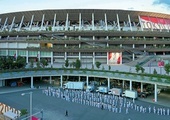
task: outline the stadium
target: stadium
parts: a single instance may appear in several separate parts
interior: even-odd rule
[[[24,58],[28,68],[33,60],[34,64],[34,67],[37,67],[35,63],[42,60],[46,60],[49,63],[47,67],[51,69],[42,71],[38,69],[34,69],[26,71],[25,70],[5,72],[1,69],[2,73],[0,73],[0,87],[6,86],[11,82],[15,80],[18,82],[18,86],[20,86],[19,82],[23,80],[29,81],[30,88],[34,88],[34,83],[37,79],[41,79],[44,77],[51,84],[53,79],[58,81],[59,87],[63,87],[63,84],[69,80],[81,80],[86,82],[86,88],[92,80],[104,81],[109,90],[115,82],[120,82],[121,86],[125,86],[131,90],[132,90],[136,83],[139,88],[139,85],[142,93],[146,84],[152,86],[154,95],[154,102],[157,102],[157,93],[160,86],[166,88],[170,85],[169,78],[159,78],[147,76],[142,77],[140,75],[128,75],[124,73],[111,73],[111,71],[98,71],[91,72],[90,69],[94,67],[97,61],[106,67],[110,66],[117,67],[122,70],[130,73],[135,71],[134,66],[139,65],[146,67],[148,73],[152,74],[154,69],[151,70],[151,66],[160,71],[161,75],[164,64],[169,64],[170,52],[170,15],[168,14],[141,11],[97,9],[62,9],[60,10],[47,10],[25,11],[0,14],[0,58],[11,57],[16,62],[17,58],[20,56]],[[65,70],[64,67],[67,59],[70,64],[78,60],[80,60],[83,66],[88,67],[87,71],[75,70]],[[134,71],[131,71],[131,67],[133,67]],[[58,67],[59,69],[52,69]],[[63,69],[60,68],[62,65]],[[124,65],[125,67],[120,67]]]
[[[99,61],[103,64],[121,64],[128,63],[137,59],[142,59],[142,61],[146,61],[150,60],[154,56],[166,56],[170,55],[170,46],[169,42],[170,36],[169,32],[170,30],[170,15],[157,13],[137,11],[119,10],[109,10],[87,9],[68,9],[64,10],[46,10],[30,11],[18,12],[12,13],[0,14],[0,49],[0,56],[15,56],[13,57],[21,56],[25,57],[28,64],[31,59],[37,60],[44,58],[52,65],[56,63],[62,64],[67,58],[71,62],[77,59],[81,60],[82,63],[86,63],[95,64],[96,61]]]

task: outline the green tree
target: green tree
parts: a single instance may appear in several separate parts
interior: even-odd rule
[[[98,61],[96,61],[95,64],[98,69],[100,68],[101,63]]]
[[[69,65],[69,60],[67,58],[65,61],[65,67],[67,68]]]
[[[33,68],[34,66],[34,60],[32,58],[30,61],[30,68]]]
[[[44,67],[48,66],[48,61],[45,59],[41,59],[40,62],[43,68],[46,68]]]
[[[76,68],[76,62],[73,61],[72,63],[72,67],[75,68]]]
[[[164,66],[164,71],[165,69],[167,75],[168,74],[170,73],[170,64],[169,63]]]
[[[18,69],[23,68],[25,68],[26,64],[26,59],[20,56],[18,56],[16,61],[15,64]]]
[[[52,26],[49,26],[48,29],[50,31],[52,31]]]
[[[36,63],[36,67],[39,68],[41,68],[41,64],[40,61],[37,61]]]
[[[153,74],[157,74],[156,68],[155,70],[154,68]]]
[[[111,66],[109,64],[108,68],[110,72],[111,69]]]
[[[78,59],[77,58],[75,65],[76,69],[80,69],[81,65],[81,61]]]
[[[141,68],[140,65],[136,65],[135,67],[137,68],[135,68],[137,73],[139,72]]]
[[[144,73],[145,69],[142,67],[140,67],[141,72]]]

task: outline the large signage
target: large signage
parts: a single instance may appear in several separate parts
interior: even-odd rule
[[[110,52],[109,51],[108,60],[108,64],[122,64],[122,53],[114,52],[116,53]]]
[[[141,24],[141,26],[145,29],[159,29],[164,30],[162,29],[166,30],[170,30],[170,19],[162,18],[153,17],[147,16],[140,16],[139,19],[141,20],[139,20]]]

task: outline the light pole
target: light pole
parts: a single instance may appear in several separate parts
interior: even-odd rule
[[[30,120],[32,120],[32,93],[34,92],[29,92],[27,93],[22,93],[21,95],[23,96],[27,94],[31,95],[30,96]]]

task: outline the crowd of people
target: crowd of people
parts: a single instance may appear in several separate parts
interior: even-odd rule
[[[129,114],[131,110],[134,110],[141,113],[147,113],[161,115],[165,115],[169,116],[170,114],[170,110],[169,108],[150,106],[145,106],[135,103],[137,102],[133,99],[128,99],[125,97],[118,96],[114,95],[102,94],[103,93],[90,92],[79,90],[64,89],[58,88],[48,87],[47,89],[43,89],[42,93],[48,96],[51,96],[65,100],[69,102],[73,102],[81,104],[95,107],[99,108],[103,110],[107,110],[116,113],[122,113]]]

